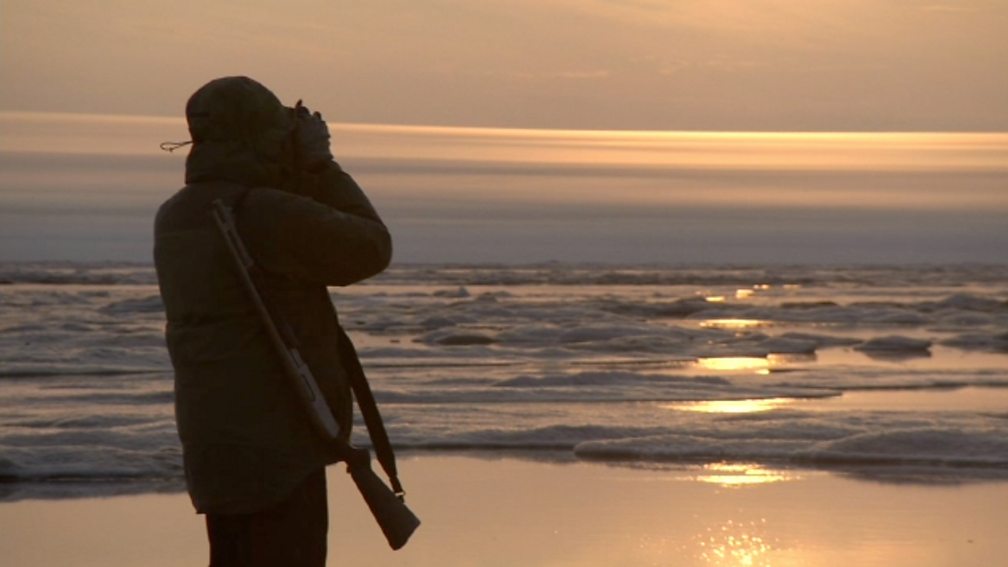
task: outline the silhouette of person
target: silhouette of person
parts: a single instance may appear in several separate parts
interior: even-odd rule
[[[193,143],[186,161],[185,186],[161,206],[156,216],[154,258],[166,319],[166,341],[175,373],[175,407],[187,488],[197,512],[206,516],[212,566],[253,565],[325,565],[328,522],[324,466],[340,458],[313,427],[286,378],[211,214],[213,200],[222,199],[233,208],[236,223],[251,256],[263,272],[270,298],[291,327],[346,440],[350,440],[352,397],[344,365],[335,347],[339,321],[325,286],[351,284],[383,271],[391,259],[391,242],[388,230],[356,182],[332,159],[326,122],[299,104],[286,108],[270,90],[248,77],[225,77],[208,82],[189,98],[185,111]]]

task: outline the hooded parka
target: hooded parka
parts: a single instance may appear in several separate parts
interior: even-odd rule
[[[166,341],[175,371],[175,405],[177,426],[182,445],[187,486],[198,513],[246,513],[264,509],[284,499],[305,476],[338,458],[313,427],[288,382],[212,217],[212,202],[219,198],[235,206],[236,225],[252,257],[266,275],[268,297],[290,325],[299,341],[301,353],[312,369],[347,439],[352,421],[352,395],[337,347],[338,318],[325,286],[350,284],[381,272],[391,260],[391,243],[388,231],[358,185],[333,161],[310,174],[291,166],[293,113],[262,85],[244,77],[228,77],[210,82],[193,95],[186,107],[193,143],[186,165],[186,186],[160,207],[155,222],[155,263],[167,320]]]

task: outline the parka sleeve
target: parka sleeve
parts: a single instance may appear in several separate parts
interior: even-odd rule
[[[347,285],[378,274],[387,267],[391,259],[392,247],[390,234],[363,192],[350,176],[334,165],[323,174],[325,183],[315,199],[267,188],[258,188],[249,192],[238,214],[238,226],[254,259],[268,272],[311,283],[330,285]]]
[[[336,162],[332,161],[317,176],[316,189],[309,195],[316,200],[333,208],[349,214],[382,222],[378,214],[363,191],[351,176],[344,171]]]

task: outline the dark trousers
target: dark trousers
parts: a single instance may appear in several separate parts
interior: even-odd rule
[[[263,566],[324,567],[327,550],[328,515],[325,471],[322,469],[310,475],[296,487],[288,498],[274,507],[248,514],[207,514],[206,519],[210,548],[210,567],[258,567]]]

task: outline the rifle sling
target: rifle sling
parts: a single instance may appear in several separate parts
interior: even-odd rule
[[[367,429],[378,460],[389,479],[393,492],[401,496],[404,492],[397,475],[397,471],[394,455],[389,438],[372,392],[359,360],[355,347],[342,326],[338,326],[339,340],[339,351],[344,367],[347,371],[350,384]]]

